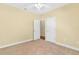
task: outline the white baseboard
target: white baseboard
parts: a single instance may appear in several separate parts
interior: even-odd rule
[[[69,45],[56,42],[52,42],[54,43],[61,46],[72,49],[76,51],[79,51],[79,48],[75,48],[75,47]]]
[[[0,46],[0,48],[4,48],[12,46],[23,43],[28,42],[33,40],[34,39],[29,39],[27,40],[26,40],[14,43],[5,45],[4,46]]]
[[[14,43],[5,45],[4,46],[0,46],[0,48],[4,48],[12,46],[23,43],[28,42],[33,40],[34,39],[29,39],[27,40],[26,40]],[[75,47],[69,45],[56,42],[52,42],[54,43],[61,46],[72,49],[76,51],[79,51],[79,48],[75,48]]]

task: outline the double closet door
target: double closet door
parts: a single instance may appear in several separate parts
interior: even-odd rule
[[[44,22],[45,28],[45,39],[46,41],[55,42],[56,40],[56,18],[54,17],[49,17],[45,18],[45,22],[44,20],[45,24]],[[40,24],[41,26],[44,24],[41,25],[40,22],[40,20],[34,20],[34,40],[40,39],[40,31],[41,33],[40,28]]]

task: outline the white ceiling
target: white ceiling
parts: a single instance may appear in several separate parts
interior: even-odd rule
[[[45,7],[44,7],[39,10],[36,8],[35,8],[34,4],[36,3],[7,3],[7,5],[9,5],[23,10],[27,10],[34,13],[38,14],[42,14],[55,9],[65,5],[67,5],[67,3],[43,3],[47,6]]]

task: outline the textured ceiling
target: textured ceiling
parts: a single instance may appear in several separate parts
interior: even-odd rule
[[[39,11],[37,8],[35,8],[34,4],[36,3],[7,3],[7,5],[9,5],[23,10],[27,10],[33,13],[40,14],[42,14],[55,9],[68,4],[65,3],[43,3],[47,6],[41,8]]]

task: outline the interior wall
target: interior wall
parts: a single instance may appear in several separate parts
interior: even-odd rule
[[[56,34],[56,42],[57,42],[69,45],[74,47],[79,48],[79,4],[76,4],[72,3],[74,4],[69,4],[64,6],[60,8],[58,8],[47,13],[42,15],[41,17],[43,21],[44,19],[45,21],[45,17],[54,16],[56,17],[56,21],[57,25],[56,32],[57,36]],[[45,34],[44,33],[44,29],[42,29],[42,33],[43,37]]]
[[[35,19],[36,15],[31,13],[30,12],[21,10],[14,7],[8,6],[9,5],[0,4],[0,46],[3,46],[9,44],[15,43],[21,41],[32,39],[33,41],[33,20]]]
[[[40,17],[41,24],[40,29],[41,33],[40,36],[45,36],[45,20],[41,15]]]

